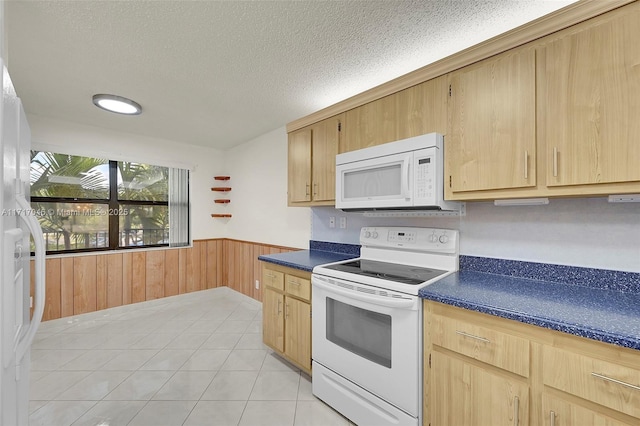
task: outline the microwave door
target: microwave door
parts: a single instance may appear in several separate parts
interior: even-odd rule
[[[337,191],[336,208],[345,209],[362,209],[408,207],[413,205],[412,193],[413,189],[413,180],[411,174],[411,167],[413,160],[413,152],[408,152],[338,165],[336,169]]]

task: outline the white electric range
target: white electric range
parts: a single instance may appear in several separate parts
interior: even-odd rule
[[[420,425],[422,417],[422,302],[417,295],[420,289],[457,271],[459,262],[459,235],[457,230],[428,228],[392,227],[365,227],[360,232],[361,258],[314,267],[312,277],[312,323],[313,393],[355,423],[362,425]]]

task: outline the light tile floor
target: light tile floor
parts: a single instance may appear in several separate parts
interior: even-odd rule
[[[278,357],[262,343],[261,303],[224,287],[44,322],[38,332],[31,353],[30,426],[141,425],[165,426],[226,425],[258,426],[317,425],[323,426],[350,425],[348,421],[312,395],[310,378]]]

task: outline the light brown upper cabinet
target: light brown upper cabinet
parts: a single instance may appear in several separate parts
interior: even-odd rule
[[[335,198],[335,157],[338,153],[342,123],[345,114],[340,114],[299,130],[289,133],[288,152],[288,200],[290,206],[329,205],[333,205]]]
[[[566,33],[544,45],[538,50],[539,124],[539,138],[546,144],[546,185],[550,187],[561,186],[640,181],[640,46],[640,8],[638,4],[633,4],[616,13],[594,20]],[[591,192],[587,187],[578,192]]]
[[[340,152],[346,152],[433,132],[444,134],[446,126],[447,81],[445,76],[441,76],[345,112],[345,126],[343,138],[340,148]]]
[[[445,142],[445,159],[447,166],[445,180],[447,195],[455,199],[455,193],[529,187],[536,185],[535,49],[526,48],[508,52],[461,69],[450,74],[450,93],[448,107],[448,126]]]

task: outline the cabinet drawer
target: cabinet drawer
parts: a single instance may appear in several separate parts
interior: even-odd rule
[[[300,298],[309,301],[311,294],[311,287],[310,280],[290,275],[285,275],[285,291],[289,294]]]
[[[546,345],[543,350],[543,381],[545,385],[549,386],[594,402],[640,419],[640,368],[631,368],[554,348]]]
[[[443,317],[439,315],[433,315],[431,319],[432,343],[450,350],[492,365],[525,377],[529,377],[530,355],[529,340],[463,321]]]
[[[284,273],[264,268],[263,271],[263,281],[264,285],[275,289],[284,290]]]

